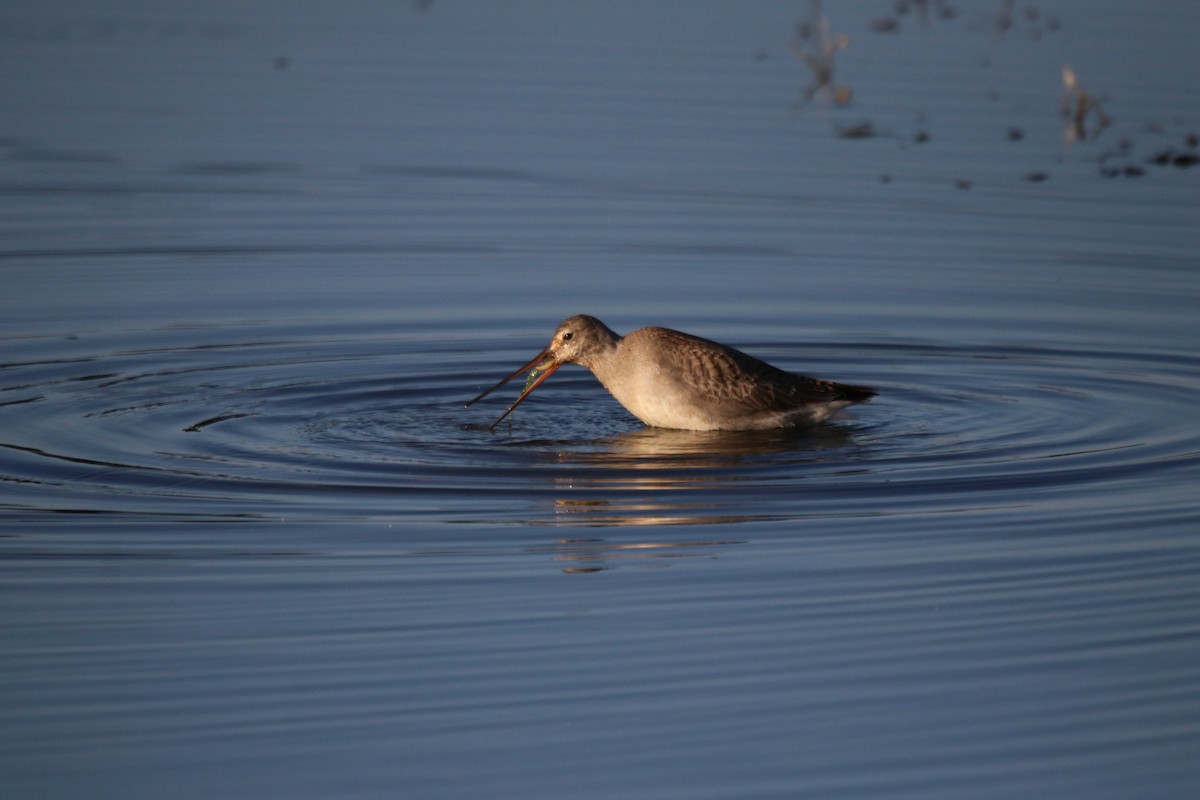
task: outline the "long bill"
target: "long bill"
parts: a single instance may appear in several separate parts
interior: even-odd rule
[[[542,369],[541,365],[551,359],[549,347],[532,360],[509,375],[465,404],[468,407],[506,384],[515,378],[531,370],[542,370],[535,380],[525,388],[515,402],[490,426],[488,430],[493,430],[501,421],[514,411],[516,407],[561,366],[562,362],[552,362]]]
[[[529,362],[498,382],[493,386],[466,403],[463,407],[469,407],[522,374],[531,370],[546,359],[549,355],[549,347]]]
[[[518,405],[525,399],[565,362],[557,362],[546,368],[530,385],[529,384],[513,403],[488,429],[493,430],[502,421],[515,410]]]

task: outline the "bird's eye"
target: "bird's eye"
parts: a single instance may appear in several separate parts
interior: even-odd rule
[[[573,337],[573,332],[569,331],[563,333],[562,340],[565,341],[570,341]]]

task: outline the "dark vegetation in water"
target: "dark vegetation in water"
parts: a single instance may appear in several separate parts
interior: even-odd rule
[[[1007,37],[1023,36],[1033,42],[1045,42],[1065,28],[1060,19],[1032,3],[1019,7],[1014,0],[1001,0],[991,13],[981,18],[961,13],[957,6],[943,0],[895,0],[889,11],[868,21],[868,31],[875,35],[902,36],[911,28],[927,29],[934,24],[959,24],[968,35],[977,35],[982,43],[1001,45]],[[870,39],[860,45],[848,34],[838,32],[824,12],[821,0],[810,0],[808,15],[797,24],[788,48],[812,76],[794,107],[797,114],[814,105],[837,109],[853,105],[855,96],[851,83],[837,80],[837,53],[853,46],[870,47]],[[1147,175],[1147,167],[1187,169],[1200,162],[1196,132],[1185,133],[1179,144],[1160,142],[1169,133],[1161,123],[1142,123],[1141,135],[1153,141],[1143,143],[1141,152],[1130,134],[1123,136],[1116,145],[1085,156],[1096,163],[1098,175],[1104,178],[1135,178]],[[1090,147],[1106,138],[1106,131],[1116,126],[1117,118],[1106,109],[1108,99],[1083,84],[1072,65],[1061,66],[1060,120],[1046,116],[1046,126],[1060,126],[1065,147]],[[834,137],[847,140],[894,139],[902,144],[930,144],[934,134],[925,126],[908,135],[890,131],[867,118],[851,123],[832,121]],[[1049,180],[1048,169],[1015,163],[1014,170],[1024,181],[1038,183]],[[1009,142],[1019,142],[1027,138],[1027,130],[1013,124],[1003,133]],[[956,189],[967,189],[976,181],[963,175],[952,183]],[[1001,100],[1002,94],[994,89],[986,95],[993,101]],[[1061,161],[1062,154],[1045,154],[1047,159]],[[889,184],[895,179],[889,172],[880,183]],[[760,49],[758,58],[763,61],[765,51]],[[980,63],[991,64],[986,56]]]

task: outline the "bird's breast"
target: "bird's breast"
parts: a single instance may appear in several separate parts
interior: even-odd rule
[[[699,401],[685,385],[667,371],[651,365],[645,365],[637,369],[624,371],[617,376],[596,375],[616,400],[638,419],[649,426],[697,430],[710,430],[718,427]]]

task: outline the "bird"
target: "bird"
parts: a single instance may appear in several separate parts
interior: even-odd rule
[[[707,339],[663,327],[643,327],[622,337],[592,315],[575,315],[559,324],[548,346],[533,359],[467,403],[467,408],[522,374],[530,372],[524,391],[490,427],[491,431],[562,365],[573,363],[587,368],[623,407],[649,427],[702,431],[739,431],[784,428],[826,420],[846,406],[866,401],[877,394],[874,389],[795,375],[728,346]]]

